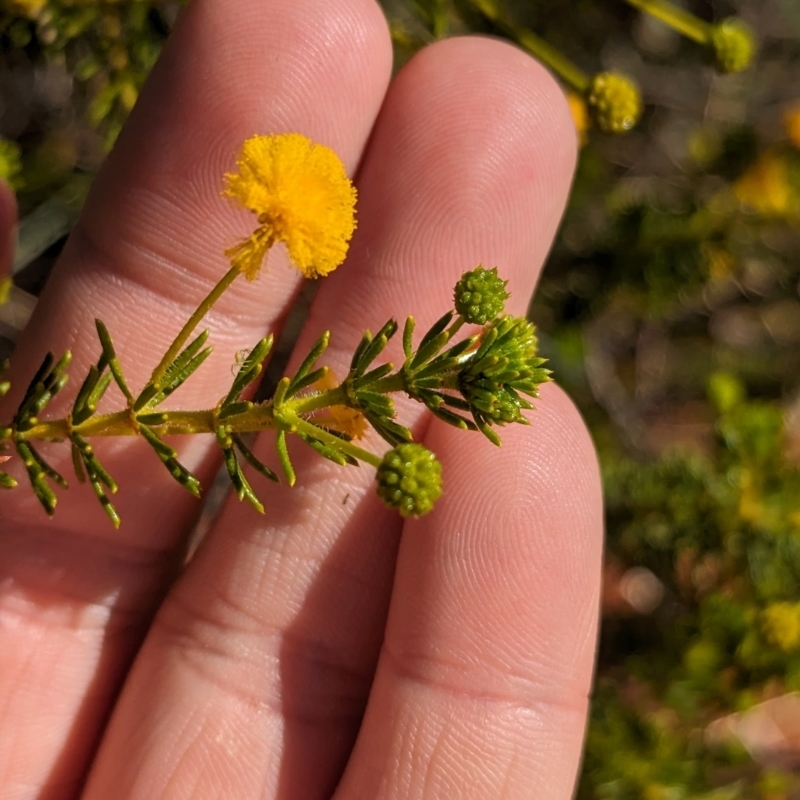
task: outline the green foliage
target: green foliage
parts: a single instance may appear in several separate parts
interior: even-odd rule
[[[729,375],[716,375],[711,382],[712,396],[717,404],[716,435],[708,453],[673,452],[650,464],[614,459],[606,462],[605,473],[609,526],[609,550],[621,563],[646,567],[665,582],[666,599],[646,628],[631,621],[625,630],[612,621],[606,627],[601,679],[595,700],[581,797],[701,796],[725,786],[734,796],[763,797],[764,776],[733,741],[714,745],[699,733],[722,715],[749,707],[759,696],[800,687],[800,605],[796,600],[800,578],[800,466],[788,459],[782,411],[775,403],[745,399],[741,386]]]
[[[61,0],[6,0],[0,7],[0,36],[8,40],[11,45],[25,49],[32,57],[64,64],[86,93],[86,112],[93,125],[104,123],[107,144],[111,144],[127,114],[133,106],[144,80],[155,62],[167,32],[167,27],[159,12],[166,4],[131,0],[116,2],[73,2]]]
[[[378,495],[405,517],[429,513],[442,491],[441,468],[434,454],[412,441],[411,431],[397,422],[391,393],[400,391],[428,407],[435,415],[457,428],[482,431],[495,445],[501,443],[492,425],[528,422],[519,411],[533,407],[522,395],[536,396],[539,384],[550,379],[538,354],[534,327],[529,321],[508,316],[490,318],[479,333],[451,343],[465,321],[451,311],[441,317],[413,347],[414,319],[409,317],[403,330],[404,363],[396,370],[392,363],[374,364],[399,327],[392,319],[374,336],[367,330],[352,356],[350,372],[340,384],[318,390],[330,372],[317,364],[329,344],[329,332],[322,334],[295,372],[280,379],[271,397],[258,403],[248,398],[272,348],[272,336],[258,342],[240,364],[229,391],[214,407],[196,410],[166,410],[161,405],[193,375],[211,353],[206,330],[189,341],[196,324],[241,272],[233,266],[199,305],[137,395],[128,386],[109,331],[101,321],[95,321],[102,354],[88,372],[66,417],[45,419],[41,413],[68,382],[69,351],[57,362],[49,352],[29,385],[11,423],[0,426],[0,451],[13,447],[27,471],[31,487],[48,515],[55,514],[57,499],[52,483],[67,489],[66,479],[47,464],[37,449],[42,442],[70,442],[73,466],[79,482],[88,481],[115,527],[122,522],[109,497],[118,491],[116,482],[99,461],[89,440],[99,437],[138,436],[148,444],[171,476],[192,495],[200,497],[201,483],[179,460],[178,453],[164,438],[181,434],[213,434],[237,496],[262,513],[265,509],[241,467],[247,464],[268,480],[279,481],[278,474],[260,461],[245,443],[244,436],[270,429],[275,431],[278,462],[290,486],[297,480],[286,442],[292,435],[329,460],[341,466],[366,462],[378,468]],[[352,442],[365,431],[367,422],[393,447],[383,459]],[[124,407],[114,412],[98,413],[98,404],[113,384],[124,398]],[[10,475],[0,472],[0,488],[13,489],[18,484]],[[451,411],[446,406],[471,414],[471,419]],[[5,395],[10,384],[2,382],[0,390]],[[506,285],[494,272],[494,279],[502,288]]]

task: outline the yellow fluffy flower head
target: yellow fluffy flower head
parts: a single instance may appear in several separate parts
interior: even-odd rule
[[[793,194],[789,176],[789,168],[786,160],[779,151],[766,151],[759,156],[738,179],[734,185],[734,193],[739,203],[750,208],[760,215],[767,217],[777,217],[790,215],[793,210]]]
[[[713,49],[717,68],[724,73],[738,73],[748,68],[754,59],[757,47],[755,36],[750,28],[738,18],[730,17],[713,26],[711,30],[711,45]]]
[[[283,242],[293,263],[308,278],[323,276],[334,270],[344,261],[355,226],[356,192],[339,157],[328,147],[313,142],[301,134],[289,133],[276,135],[257,135],[245,140],[237,161],[237,171],[225,175],[225,195],[235,200],[258,216],[259,226],[251,236],[226,251],[231,263],[250,280],[255,279],[270,247],[277,242]]]
[[[606,133],[624,133],[635,127],[642,115],[642,98],[638,86],[627,76],[617,72],[611,71],[596,74],[592,79],[586,92],[586,100],[593,118],[599,128]]]

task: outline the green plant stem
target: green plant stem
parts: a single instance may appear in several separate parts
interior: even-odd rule
[[[96,415],[79,425],[73,425],[68,418],[41,422],[24,431],[13,433],[10,428],[0,429],[0,441],[14,439],[20,441],[54,441],[68,439],[73,432],[84,438],[97,437],[132,436],[138,435],[136,418],[128,408],[117,412]],[[159,435],[183,435],[215,433],[220,424],[216,409],[199,410],[170,410],[161,412],[159,421],[147,422],[148,427]],[[293,424],[304,415],[336,405],[347,405],[347,398],[342,386],[316,394],[292,398],[283,402],[282,408]],[[223,424],[233,433],[251,433],[279,427],[272,403],[265,403],[225,419]],[[404,388],[403,377],[398,374],[381,380],[379,389],[377,381],[375,386],[379,392],[400,391]],[[333,436],[338,446],[343,440]]]
[[[469,0],[470,4],[512,38],[516,40],[522,47],[547,66],[566,83],[578,92],[582,94],[587,91],[591,80],[587,74],[542,38],[529,29],[516,26],[512,21],[508,19],[502,8],[493,0]]]
[[[151,375],[150,384],[156,385],[164,375],[171,364],[180,353],[190,336],[201,320],[241,272],[238,268],[232,267],[215,286],[207,296],[200,304],[181,330],[160,362]]]
[[[526,50],[556,73],[561,79],[576,91],[582,94],[588,90],[590,82],[590,76],[532,31],[524,28],[513,32],[519,44]]]
[[[17,431],[12,438],[18,441],[57,441],[69,438],[73,432],[84,438],[98,437],[135,436],[139,434],[137,423],[127,409],[107,414],[99,414],[79,425],[72,425],[69,419],[61,419],[42,422],[24,431]],[[215,408],[206,410],[172,411],[162,412],[160,422],[148,422],[148,426],[159,435],[184,435],[214,433],[220,424]],[[233,432],[240,433],[255,432],[277,427],[270,405],[259,405],[241,414],[226,419],[224,424]]]
[[[341,452],[377,467],[382,462],[380,457],[322,429],[298,415],[298,409],[284,409],[281,424],[276,421],[271,404],[254,407],[248,411],[225,420],[226,427],[233,433],[249,433],[286,426],[287,422],[290,430],[314,437]],[[73,432],[84,438],[101,437],[138,436],[138,425],[127,410],[96,416],[80,425],[72,426],[67,418],[40,423],[25,431],[17,432],[14,438],[18,441],[55,441],[68,439]],[[147,424],[158,437],[169,435],[214,434],[220,424],[214,409],[207,410],[175,411],[163,411],[163,420]],[[337,395],[337,390],[331,390],[330,395]],[[288,400],[285,405],[290,406],[293,402]],[[325,407],[333,404],[327,401]]]
[[[293,426],[298,433],[303,433],[313,437],[336,450],[375,467],[379,467],[382,461],[382,457],[361,448],[346,440],[329,433],[324,430],[301,418],[297,417],[293,422]]]
[[[711,26],[691,13],[671,3],[667,0],[625,0],[632,6],[645,13],[649,14],[685,36],[702,45],[708,45],[711,40]]]
[[[215,434],[222,423],[232,433],[244,434],[285,427],[311,435],[338,450],[376,467],[382,459],[343,439],[327,432],[305,419],[308,414],[335,406],[350,406],[344,385],[320,392],[291,398],[281,402],[280,420],[276,419],[275,408],[271,402],[255,405],[242,413],[227,417],[221,424],[217,408],[200,410],[169,410],[161,412],[141,412],[137,415],[127,408],[116,412],[95,415],[77,426],[68,418],[40,422],[26,430],[14,432],[11,428],[0,429],[0,441],[59,441],[69,439],[73,433],[83,438],[130,436],[139,435],[137,416],[148,418],[146,424],[158,436],[205,434]],[[406,391],[406,379],[401,370],[372,382],[369,387],[372,392],[385,394]],[[453,375],[444,375],[442,379],[442,388],[456,388]],[[468,360],[472,354],[464,354],[460,361]],[[183,338],[187,339],[192,330],[187,330]]]
[[[295,413],[304,415],[333,406],[349,406],[348,399],[344,387],[339,387],[315,394],[298,397],[285,402]],[[375,381],[369,385],[370,391],[377,393],[385,394],[406,390],[405,380],[402,374],[398,372]]]

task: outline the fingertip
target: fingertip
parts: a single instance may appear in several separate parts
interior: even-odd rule
[[[480,115],[481,139],[475,143],[476,149],[485,148],[488,140],[493,138],[492,156],[513,162],[521,177],[541,183],[543,174],[551,178],[549,190],[543,198],[545,207],[556,217],[560,217],[576,162],[577,148],[572,119],[563,90],[550,72],[521,49],[503,40],[488,37],[468,36],[439,41],[419,52],[398,77],[398,85],[408,84],[411,94],[424,86],[430,106],[443,105],[457,109],[466,116]],[[451,122],[457,126],[459,117],[451,115]],[[432,116],[427,124],[438,124],[437,118]]]
[[[538,681],[571,700],[585,695],[590,685],[595,644],[603,536],[602,493],[597,458],[589,433],[574,403],[555,383],[543,386],[528,426],[508,426],[499,430],[503,445],[497,448],[478,434],[466,434],[434,420],[424,441],[443,461],[444,494],[431,514],[405,529],[398,575],[408,563],[404,550],[416,552],[415,562],[440,565],[458,564],[466,579],[449,584],[454,596],[445,599],[441,618],[450,617],[450,630],[458,630],[464,610],[472,608],[471,625],[483,634],[496,637],[491,656],[512,666],[514,674],[535,674]],[[479,659],[486,638],[464,644],[475,649],[467,658]],[[508,637],[509,627],[517,634]]]
[[[457,275],[479,263],[498,267],[502,276],[509,279],[510,311],[523,314],[540,268],[549,249],[565,207],[575,162],[575,136],[563,94],[548,72],[519,49],[501,41],[482,37],[461,37],[437,42],[416,54],[397,75],[381,111],[361,173],[362,199],[360,217],[363,230],[354,241],[356,253],[378,251],[391,237],[394,249],[407,261],[427,264],[426,285],[431,303],[451,294]],[[405,279],[396,267],[397,258],[393,264],[378,265],[385,286]],[[372,185],[381,185],[380,193],[371,192]]]
[[[502,428],[502,448],[434,420],[424,441],[443,461],[445,492],[431,514],[405,524],[384,644],[360,736],[337,797],[364,796],[387,798],[424,795],[408,789],[416,780],[437,796],[564,798],[571,793],[580,758],[596,644],[602,528],[597,464],[591,441],[576,408],[558,387],[544,386],[529,425]]]

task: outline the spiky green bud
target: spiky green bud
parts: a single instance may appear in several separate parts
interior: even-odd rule
[[[730,17],[713,26],[711,34],[711,42],[717,69],[724,73],[738,73],[748,68],[751,64],[756,51],[756,40],[752,29],[741,20],[735,17]]]
[[[532,404],[523,398],[521,394],[537,397],[539,384],[549,380],[549,371],[541,366],[546,360],[537,356],[538,344],[534,325],[524,318],[506,315],[491,322],[484,331],[478,350],[458,375],[459,390],[469,404],[474,418],[483,432],[489,435],[487,426],[517,422],[526,423],[521,410],[532,408]],[[491,435],[493,442],[497,438]]]
[[[424,515],[430,511],[442,492],[442,471],[441,464],[430,450],[417,443],[403,443],[388,451],[377,471],[378,494],[386,504],[395,509],[404,517]]]
[[[596,75],[591,80],[586,96],[587,102],[595,122],[602,131],[609,133],[623,133],[632,129],[639,121],[642,111],[642,100],[639,88],[630,78],[618,72],[604,72]]]
[[[505,288],[508,283],[498,276],[496,267],[488,270],[479,265],[475,269],[464,273],[456,285],[454,292],[454,302],[456,310],[467,322],[482,325],[493,319],[502,313],[505,302],[509,295]]]

